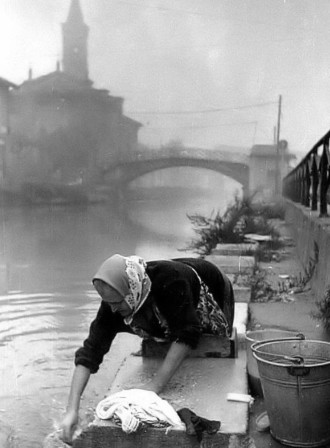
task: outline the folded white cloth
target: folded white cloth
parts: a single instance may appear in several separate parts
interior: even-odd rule
[[[116,418],[120,420],[123,431],[127,433],[135,432],[141,423],[158,427],[171,427],[184,430],[185,426],[175,410],[166,400],[162,399],[154,392],[140,389],[131,389],[118,392],[107,397],[98,403],[96,410],[96,415],[101,419],[107,419]]]

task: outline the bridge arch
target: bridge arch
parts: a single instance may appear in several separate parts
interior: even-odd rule
[[[242,185],[244,192],[248,192],[249,184],[249,166],[243,163],[220,160],[213,160],[209,158],[183,157],[174,156],[170,157],[165,157],[136,160],[118,163],[111,166],[104,172],[104,179],[107,183],[120,185],[124,185],[146,174],[163,169],[177,167],[189,167],[202,168],[217,172],[227,176],[235,180]]]

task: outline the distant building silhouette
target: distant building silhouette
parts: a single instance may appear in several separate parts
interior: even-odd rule
[[[258,144],[253,146],[250,152],[250,163],[249,190],[252,194],[256,192],[256,196],[261,199],[270,199],[274,198],[276,191],[276,174],[281,185],[283,179],[290,170],[290,161],[296,156],[289,152],[287,142],[283,139],[279,145],[278,151],[276,145],[262,144]]]
[[[11,89],[16,87],[14,84],[5,79],[0,77],[0,175],[1,185],[5,184],[4,183],[4,179],[6,171],[6,157],[8,145],[9,125],[9,98]]]
[[[16,88],[8,90],[8,117],[10,132],[5,154],[6,176],[6,184],[12,188],[19,188],[27,182],[92,183],[99,180],[102,169],[117,160],[125,159],[137,148],[140,123],[123,115],[123,98],[111,96],[107,90],[94,88],[88,74],[88,53],[87,49],[89,28],[84,22],[82,11],[78,0],[72,0],[66,22],[62,24],[63,52],[62,71],[57,61],[55,71],[34,79],[30,68],[28,79]]]
[[[82,12],[80,6],[79,0],[72,0],[67,20],[62,26],[63,46],[63,71],[69,75],[82,80],[88,80],[88,62],[87,43],[89,30],[88,26],[84,23]]]

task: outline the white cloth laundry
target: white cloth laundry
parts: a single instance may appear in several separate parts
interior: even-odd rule
[[[98,403],[96,410],[96,415],[101,419],[119,419],[124,432],[128,433],[135,432],[141,424],[159,427],[170,427],[185,430],[185,426],[177,413],[171,405],[165,400],[161,398],[154,392],[140,389],[130,389],[118,392],[107,397]]]

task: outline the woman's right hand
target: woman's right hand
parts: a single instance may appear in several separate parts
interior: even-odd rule
[[[68,444],[72,444],[72,439],[75,431],[77,427],[78,422],[80,399],[82,393],[89,379],[90,375],[90,370],[82,365],[77,365],[74,372],[72,380],[69,398],[67,407],[67,411],[62,422],[60,426],[60,430],[61,434],[60,437],[64,442]]]
[[[72,411],[67,411],[67,412],[60,426],[60,428],[61,432],[60,437],[62,441],[68,444],[72,444],[72,438],[78,423],[78,412],[74,410],[70,410]]]

